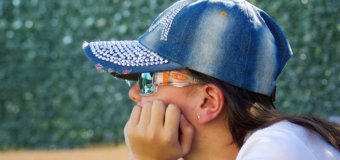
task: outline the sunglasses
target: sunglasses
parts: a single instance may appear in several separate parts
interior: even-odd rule
[[[156,93],[158,89],[158,86],[166,86],[164,85],[179,87],[183,87],[196,84],[202,84],[203,82],[196,78],[192,76],[191,75],[176,71],[165,71],[163,72],[154,72],[156,73],[151,72],[141,73],[139,76],[139,81],[138,79],[140,94],[142,96],[147,96]]]

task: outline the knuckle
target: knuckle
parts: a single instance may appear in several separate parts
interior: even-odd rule
[[[130,138],[138,138],[140,135],[141,131],[138,127],[134,126],[132,126],[126,125],[124,129],[124,131],[125,135],[126,135]]]
[[[159,136],[159,133],[157,129],[155,128],[150,128],[149,130],[148,128],[147,134],[146,132],[146,136],[145,134],[147,140],[152,141],[158,140]]]
[[[129,129],[126,129],[125,134],[129,137],[135,137],[135,133],[131,128],[127,128]]]
[[[145,139],[145,135],[143,131],[139,130],[133,130],[132,132],[128,132],[127,135],[129,138],[135,141],[140,141]]]
[[[161,140],[160,138],[160,143],[164,145],[170,145],[168,144],[172,143],[172,136],[169,134],[164,134],[164,136],[162,136]]]

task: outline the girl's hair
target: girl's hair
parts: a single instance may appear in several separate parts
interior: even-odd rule
[[[299,116],[285,115],[281,114],[276,110],[274,105],[272,96],[268,96],[249,91],[226,83],[214,78],[195,71],[190,70],[191,74],[204,82],[216,84],[218,86],[223,90],[226,101],[226,105],[225,109],[227,116],[227,120],[234,142],[240,147],[244,144],[245,138],[247,134],[259,129],[267,127],[279,121],[286,120],[304,127],[314,131],[318,133],[330,144],[340,151],[340,127],[338,124],[329,122],[312,116]]]

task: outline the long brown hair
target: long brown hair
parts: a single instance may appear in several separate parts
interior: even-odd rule
[[[227,100],[225,105],[229,107],[225,107],[227,116],[227,121],[234,141],[240,148],[244,143],[244,141],[247,134],[259,129],[267,127],[279,121],[286,120],[304,127],[314,131],[318,133],[330,144],[340,151],[340,125],[326,121],[315,117],[311,115],[307,116],[300,116],[286,115],[282,114],[277,111],[273,102],[273,96],[268,96],[249,91],[226,83],[214,78],[195,71],[189,71],[196,77],[201,80],[207,83],[212,83],[219,86],[223,91]]]

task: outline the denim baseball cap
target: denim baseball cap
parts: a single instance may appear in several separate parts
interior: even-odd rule
[[[169,70],[191,69],[213,77],[238,87],[243,88],[258,93],[270,96],[275,88],[276,84],[276,80],[288,60],[292,55],[292,51],[288,42],[283,32],[272,18],[266,13],[260,9],[246,1],[242,0],[181,0],[176,2],[160,14],[153,22],[147,31],[136,40],[112,41],[96,41],[83,43],[83,49],[88,58],[95,64],[98,69],[104,70],[120,78],[128,79],[132,79],[140,73],[147,72],[155,72]]]

